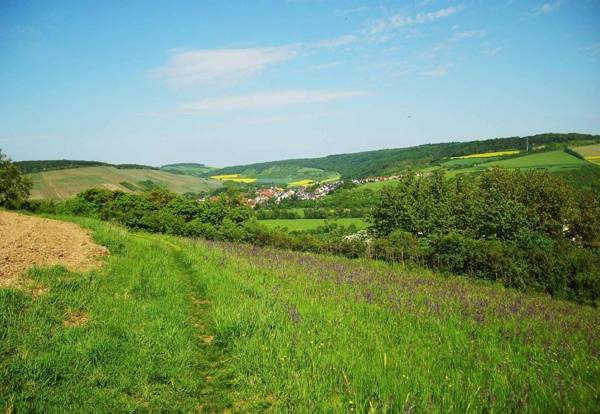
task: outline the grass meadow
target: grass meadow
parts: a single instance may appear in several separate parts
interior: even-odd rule
[[[0,412],[294,412],[301,413],[328,412],[598,412],[600,405],[600,310],[539,295],[530,295],[459,277],[445,277],[423,270],[363,260],[355,260],[147,234],[133,234],[112,225],[84,219],[71,219],[92,229],[94,238],[112,251],[104,267],[86,274],[71,273],[59,268],[30,270],[28,277],[44,288],[41,295],[13,289],[0,290]]]
[[[290,231],[298,231],[313,230],[328,223],[334,223],[343,226],[355,225],[357,229],[365,229],[368,225],[362,218],[337,218],[332,220],[324,219],[270,219],[260,220],[261,223],[271,228],[279,227],[282,228],[286,228]]]

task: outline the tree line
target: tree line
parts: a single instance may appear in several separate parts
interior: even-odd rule
[[[86,216],[119,223],[131,229],[224,241],[239,242],[310,252],[341,255],[352,258],[362,257],[417,265],[476,278],[497,281],[514,288],[547,292],[555,296],[595,305],[600,302],[600,198],[598,192],[586,189],[576,189],[560,177],[541,171],[512,171],[493,169],[471,179],[448,179],[440,172],[422,178],[408,172],[395,184],[389,185],[377,192],[370,216],[371,228],[367,231],[357,231],[331,224],[313,232],[287,232],[262,226],[236,189],[229,189],[218,196],[202,202],[161,189],[136,194],[100,189],[87,190],[64,202],[32,201],[26,199],[31,184],[3,154],[0,158],[0,207],[29,209],[34,212]]]

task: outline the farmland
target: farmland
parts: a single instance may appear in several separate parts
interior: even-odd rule
[[[367,227],[367,223],[363,219],[357,218],[338,218],[333,220],[319,219],[282,219],[260,220],[261,223],[271,228],[279,227],[288,229],[290,231],[298,231],[313,230],[321,226],[328,224],[336,224],[342,226],[348,226],[353,225],[358,229],[362,229]]]
[[[596,164],[600,164],[600,144],[593,145],[577,147],[571,148],[587,160]]]
[[[147,169],[121,169],[101,166],[103,167],[87,167],[66,169],[30,174],[34,186],[31,193],[32,199],[53,199],[64,200],[88,188],[104,188],[112,190],[133,191],[143,191],[151,187],[163,187],[177,193],[206,191],[220,186],[219,182],[197,177],[174,174],[163,171]]]
[[[509,156],[520,154],[520,150],[507,150],[505,151],[498,151],[483,153],[478,153],[461,156],[455,157],[450,157],[453,159],[460,159],[483,158],[491,158]]]
[[[212,179],[222,181],[229,181],[243,183],[252,183],[256,182],[256,178],[246,177],[243,176],[239,174],[225,174],[223,175],[216,175],[209,177]]]
[[[543,169],[555,173],[583,168],[591,164],[568,153],[563,150],[554,150],[556,151],[539,152],[527,155],[476,163],[472,165],[464,165],[464,169],[459,165],[454,165],[455,168],[449,169],[448,174],[450,177],[460,174],[468,174],[480,172],[486,169],[496,167],[511,169],[519,168],[524,170],[535,169]],[[482,160],[473,158],[468,161]],[[443,163],[442,166],[448,166],[448,163]],[[452,160],[451,162],[458,161],[463,160]]]
[[[103,268],[82,274],[57,267],[32,269],[26,276],[47,293],[36,297],[17,289],[0,289],[0,371],[0,412],[49,412],[59,407],[66,411],[140,411],[345,412],[464,411],[525,412],[595,412],[599,404],[600,364],[598,358],[600,313],[598,309],[523,293],[458,277],[440,277],[428,271],[363,260],[352,260],[224,243],[195,242],[179,238],[126,231],[119,227],[87,219],[71,219],[93,230],[93,237],[111,251]]]

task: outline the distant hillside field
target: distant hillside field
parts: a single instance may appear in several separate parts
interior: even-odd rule
[[[314,182],[326,182],[335,181],[340,179],[340,174],[334,171],[329,171],[317,168],[306,167],[289,164],[273,165],[266,168],[247,168],[235,173],[220,174],[226,169],[215,170],[210,175],[211,178],[240,182],[256,182],[260,184],[289,185],[307,185]]]
[[[469,173],[480,171],[497,166],[503,168],[513,169],[517,168],[526,170],[529,169],[545,169],[551,172],[558,172],[564,170],[575,169],[584,167],[590,165],[589,162],[576,157],[562,150],[542,152],[507,159],[485,162],[472,167],[450,171],[449,176],[458,174]]]
[[[295,172],[302,168],[310,168],[325,171],[332,174],[338,174],[343,178],[359,178],[373,176],[394,174],[409,168],[420,169],[430,167],[443,160],[455,157],[471,156],[475,154],[494,153],[506,155],[514,155],[518,151],[525,151],[528,145],[530,149],[542,149],[546,151],[554,149],[562,149],[567,146],[600,143],[600,135],[578,134],[574,133],[564,134],[549,133],[525,137],[496,138],[478,141],[429,144],[406,148],[386,149],[348,154],[329,155],[325,157],[305,159],[294,159],[233,166],[211,171],[210,175],[240,174],[243,176],[257,178],[259,183],[263,178],[273,177],[274,171],[294,171],[295,177],[287,182],[315,178],[308,176],[301,176]],[[459,162],[474,163],[473,159],[456,160]],[[276,178],[289,178],[289,174],[278,174]]]
[[[574,151],[589,161],[600,165],[600,144],[596,144],[594,145],[584,146],[572,148]]]
[[[98,167],[84,167],[42,172],[28,175],[32,180],[34,185],[30,196],[34,199],[51,199],[64,200],[84,190],[91,188],[103,188],[111,190],[134,191],[142,191],[154,187],[162,187],[177,193],[200,192],[213,189],[221,185],[218,181],[196,177],[169,173],[164,171],[148,169],[119,169],[112,167],[102,166]]]
[[[193,163],[179,163],[175,164],[162,165],[161,170],[162,170],[177,174],[191,175],[200,177],[209,172],[217,168],[207,166],[203,164]]]

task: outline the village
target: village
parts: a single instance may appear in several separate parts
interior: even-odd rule
[[[279,203],[285,200],[295,199],[296,200],[317,200],[331,193],[345,184],[345,180],[341,180],[333,182],[323,183],[315,185],[284,188],[273,186],[269,188],[262,188],[257,190],[255,198],[247,198],[247,204],[254,208],[257,205],[271,201]],[[350,180],[355,185],[359,185],[369,183],[393,180],[399,179],[401,175],[393,175],[391,176],[377,176]]]

